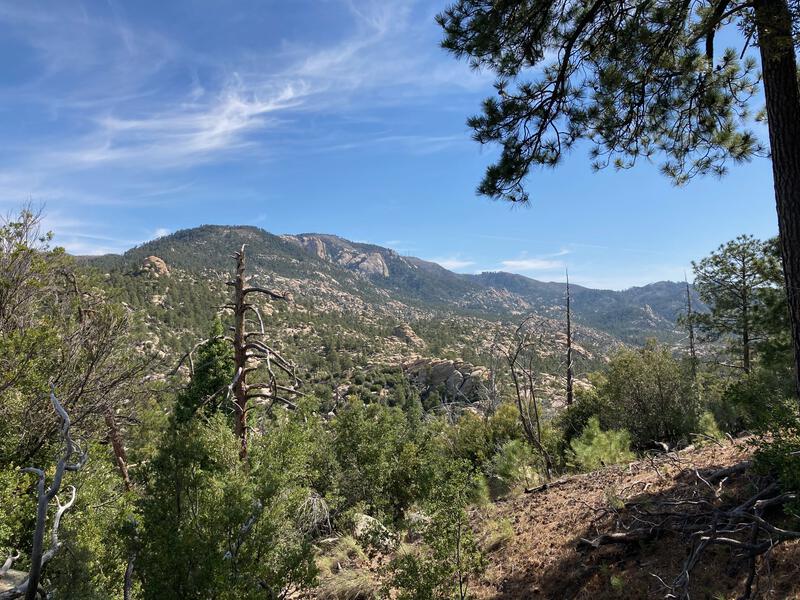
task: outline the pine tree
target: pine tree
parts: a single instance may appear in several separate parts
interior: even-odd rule
[[[693,265],[695,273],[695,285],[702,300],[711,308],[709,313],[694,314],[694,321],[706,335],[731,340],[738,362],[737,366],[747,373],[751,371],[755,346],[765,338],[764,292],[774,286],[769,270],[769,261],[764,243],[749,236],[741,236],[721,246],[709,256]]]
[[[789,304],[796,365],[800,364],[800,118],[800,87],[798,83],[795,33],[800,25],[800,8],[795,0],[758,0],[736,3],[725,0],[674,1],[568,0],[459,0],[437,17],[445,32],[443,47],[459,57],[469,57],[472,66],[497,73],[497,95],[484,101],[483,113],[468,120],[477,141],[502,145],[500,159],[488,168],[478,192],[514,202],[527,202],[524,180],[534,165],[555,166],[576,142],[586,139],[592,146],[593,167],[631,168],[638,160],[663,156],[662,171],[679,185],[702,173],[724,174],[729,163],[741,162],[766,153],[747,126],[752,119],[752,101],[758,92],[757,60],[743,57],[750,45],[759,49],[783,264]],[[741,47],[716,51],[716,32],[729,25],[742,31]]]
[[[224,397],[222,393],[230,383],[233,373],[232,351],[229,344],[223,337],[223,325],[219,319],[214,319],[208,341],[200,346],[195,357],[192,362],[193,371],[189,385],[177,397],[175,411],[175,420],[178,424],[188,422],[202,406],[209,412],[215,412],[220,405],[220,400]]]

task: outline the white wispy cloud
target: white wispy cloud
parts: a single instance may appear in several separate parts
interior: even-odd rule
[[[419,31],[425,31],[413,9],[423,4],[416,0],[400,0],[390,3],[367,0],[345,2],[353,19],[353,28],[347,37],[323,46],[284,42],[281,51],[261,55],[257,49],[222,59],[197,53],[155,31],[131,26],[118,3],[109,2],[111,14],[61,9],[50,15],[43,11],[0,2],[0,19],[13,23],[37,52],[45,72],[26,90],[13,90],[17,98],[27,93],[33,101],[46,103],[54,116],[80,122],[82,132],[43,146],[35,141],[18,148],[23,169],[34,164],[47,165],[46,173],[51,176],[74,169],[101,169],[112,165],[128,169],[163,169],[184,168],[234,157],[264,159],[295,143],[305,143],[309,148],[339,150],[376,144],[416,154],[438,152],[469,139],[465,134],[363,132],[325,141],[325,131],[306,130],[302,113],[347,114],[366,121],[368,110],[383,105],[414,103],[418,98],[432,98],[446,90],[485,87],[488,76],[471,71],[453,60],[443,69],[441,52]],[[190,73],[184,88],[164,90],[160,77],[178,69]],[[41,93],[48,82],[69,76],[80,83],[59,94]],[[304,135],[280,137],[280,145],[268,133],[281,127],[292,128]]]
[[[525,257],[523,258],[504,260],[500,262],[504,269],[517,272],[548,271],[560,269],[565,269],[565,264],[563,261],[546,258]]]
[[[246,136],[252,132],[265,130],[277,121],[271,120],[268,115],[300,105],[308,88],[301,83],[289,84],[280,89],[260,94],[235,84],[223,90],[212,103],[205,105],[188,103],[167,112],[132,118],[105,116],[96,119],[97,129],[76,146],[51,154],[46,158],[63,167],[92,167],[117,162],[129,167],[145,165],[157,169],[195,165],[225,156],[229,151],[245,149],[255,143]]]
[[[474,261],[456,257],[449,257],[445,258],[434,258],[430,260],[449,270],[453,270],[454,271],[462,269],[475,265]]]

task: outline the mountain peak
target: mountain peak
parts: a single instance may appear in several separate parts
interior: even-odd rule
[[[521,275],[503,272],[486,272],[475,275],[454,273],[435,263],[412,257],[401,256],[393,250],[376,245],[351,241],[336,235],[320,233],[274,235],[258,227],[247,225],[204,225],[197,228],[182,230],[131,249],[121,257],[99,257],[93,261],[99,266],[123,259],[131,270],[138,270],[148,256],[160,257],[171,270],[180,269],[198,272],[228,272],[231,267],[231,254],[242,244],[248,244],[248,263],[256,276],[268,279],[279,279],[297,295],[317,302],[325,294],[324,304],[353,303],[372,312],[403,318],[432,309],[450,314],[479,315],[493,319],[518,320],[522,315],[534,313],[546,318],[562,320],[565,308],[565,287],[563,283],[538,281]],[[683,283],[660,282],[623,291],[597,290],[576,285],[572,286],[574,314],[577,322],[628,342],[638,343],[649,337],[677,340],[676,319],[684,309],[685,288]]]

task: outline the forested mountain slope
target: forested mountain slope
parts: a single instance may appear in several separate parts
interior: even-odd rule
[[[421,389],[457,397],[465,388],[474,392],[474,381],[485,379],[495,340],[509,340],[520,320],[533,314],[539,338],[540,371],[545,398],[561,396],[565,345],[565,286],[507,273],[457,274],[435,264],[374,245],[351,242],[332,235],[310,234],[277,236],[250,226],[202,226],[159,238],[118,255],[87,258],[83,261],[99,272],[125,305],[140,315],[141,344],[159,350],[169,363],[206,336],[211,322],[226,301],[234,251],[246,244],[248,272],[253,283],[291,294],[289,302],[265,303],[260,307],[272,339],[304,370],[306,382],[331,385],[333,381],[354,381],[378,394],[386,384],[384,372],[400,369]],[[640,344],[651,336],[678,346],[683,335],[675,323],[683,307],[685,288],[679,283],[664,282],[620,292],[572,286],[576,375],[580,378],[597,369],[621,344]],[[331,392],[317,390],[327,398]]]
[[[454,273],[434,263],[411,257],[402,256],[393,250],[374,245],[351,242],[333,235],[309,234],[276,236],[256,227],[204,226],[177,232],[134,248],[120,256],[110,255],[90,259],[100,270],[133,273],[139,271],[146,257],[156,256],[164,260],[170,270],[179,269],[213,285],[224,279],[231,266],[231,252],[247,243],[251,272],[262,283],[281,283],[295,289],[301,298],[322,303],[338,303],[341,310],[353,313],[393,315],[398,319],[412,320],[434,312],[512,321],[530,313],[553,319],[564,319],[565,284],[539,281],[515,274],[495,272],[474,275]],[[574,319],[579,324],[631,343],[640,343],[649,336],[673,342],[682,336],[675,323],[685,304],[685,285],[672,282],[660,282],[623,291],[598,290],[572,285]]]

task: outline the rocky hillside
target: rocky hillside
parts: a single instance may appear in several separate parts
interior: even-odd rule
[[[656,532],[632,543],[615,543],[613,535],[624,536],[636,511],[666,506],[669,514],[693,516],[689,507],[700,506],[726,510],[749,501],[758,474],[746,467],[752,449],[744,438],[657,455],[626,465],[610,466],[594,472],[569,476],[518,493],[513,497],[470,510],[471,523],[486,560],[486,572],[469,582],[469,597],[484,600],[631,600],[686,597],[713,600],[731,600],[744,597],[786,599],[800,597],[800,585],[796,576],[800,545],[797,539],[775,547],[754,574],[753,595],[745,596],[748,578],[747,555],[722,544],[710,547],[691,574],[685,596],[671,593],[669,588],[683,570],[692,548],[691,536]],[[384,582],[386,567],[397,552],[415,552],[414,521],[396,551],[369,557],[362,552],[342,556],[334,571],[309,598],[372,598]],[[330,593],[337,588],[353,593],[347,596]],[[656,526],[654,521],[640,521],[641,527]]]
[[[99,271],[123,302],[142,317],[142,343],[156,348],[166,356],[176,356],[205,335],[217,308],[225,302],[233,251],[247,244],[248,271],[254,283],[290,293],[291,302],[262,305],[262,312],[279,346],[286,348],[299,364],[309,365],[312,381],[333,381],[339,374],[352,381],[355,368],[382,373],[376,382],[367,377],[359,384],[374,390],[386,382],[386,367],[404,368],[409,379],[430,394],[458,395],[469,389],[471,395],[485,393],[479,380],[495,339],[508,339],[523,316],[535,315],[535,326],[541,335],[542,372],[559,373],[564,352],[564,284],[542,282],[509,273],[457,274],[429,261],[403,256],[388,248],[352,242],[332,235],[310,234],[277,236],[251,226],[201,226],[154,240],[123,253],[84,259],[89,266]],[[684,286],[675,283],[665,282],[619,292],[572,286],[578,373],[583,374],[595,368],[622,343],[641,343],[647,336],[678,344],[682,336],[675,323],[683,305]],[[550,377],[554,389],[562,387]]]
[[[178,232],[132,249],[120,256],[110,255],[93,259],[93,263],[105,269],[126,268],[136,270],[154,257],[163,260],[163,268],[174,267],[209,276],[226,273],[230,267],[230,253],[244,243],[248,244],[251,268],[258,277],[298,288],[300,282],[316,285],[315,289],[306,289],[305,294],[348,310],[359,310],[362,303],[371,304],[364,312],[392,313],[407,318],[436,309],[458,314],[473,314],[495,319],[532,313],[562,320],[565,289],[564,284],[539,281],[515,274],[496,272],[475,275],[454,273],[434,263],[400,255],[391,249],[349,241],[332,235],[310,234],[276,236],[255,227],[204,226]],[[575,321],[633,344],[650,336],[668,340],[677,339],[676,320],[684,306],[684,285],[672,282],[660,282],[623,291],[598,290],[572,285]]]

